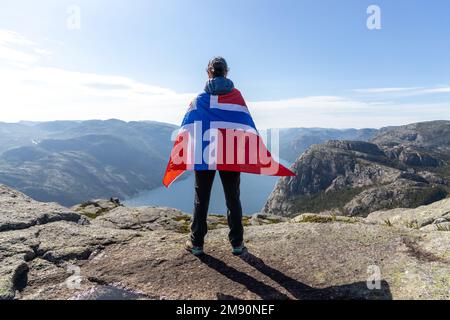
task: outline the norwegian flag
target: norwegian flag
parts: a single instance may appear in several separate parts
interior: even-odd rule
[[[223,95],[212,95],[204,92],[191,102],[175,141],[162,183],[167,187],[186,170],[210,170],[233,171],[276,176],[295,176],[294,173],[273,159],[257,130],[244,100],[239,90],[233,89],[230,93]]]

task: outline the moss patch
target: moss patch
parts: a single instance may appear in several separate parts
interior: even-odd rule
[[[417,221],[418,220],[412,220],[414,221],[410,221],[405,224],[406,226],[406,227],[414,229],[419,229],[420,227]]]
[[[82,215],[87,217],[91,219],[94,219],[102,215],[105,212],[98,212],[94,213],[92,212],[76,211]]]
[[[450,225],[446,225],[448,226],[438,224],[436,227],[436,230],[439,231],[450,231]]]
[[[177,216],[172,218],[172,220],[179,222],[180,221],[188,221],[190,220],[190,216],[184,215],[186,216]]]
[[[250,226],[251,224],[251,217],[247,216],[244,216],[242,220],[244,226]]]
[[[185,234],[191,233],[190,232],[190,223],[188,222],[186,222],[182,224],[179,228],[179,232]]]
[[[328,223],[337,222],[350,223],[354,223],[358,222],[358,220],[354,218],[344,217],[345,216],[327,215],[322,215],[306,214],[300,217],[294,222],[299,223]]]
[[[88,202],[84,202],[81,204],[79,206],[75,211],[91,219],[94,219],[112,210],[114,208],[109,208],[101,207],[98,203],[91,201],[86,201]],[[95,208],[95,212],[91,210],[85,210],[86,208],[92,206]]]

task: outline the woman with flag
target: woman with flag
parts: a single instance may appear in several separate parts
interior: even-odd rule
[[[229,69],[224,57],[214,57],[208,64],[207,72],[209,77],[203,93],[199,94],[191,103],[185,116],[174,145],[162,183],[167,187],[186,170],[195,170],[195,199],[190,238],[186,244],[186,249],[195,255],[203,255],[204,239],[207,233],[207,216],[212,186],[216,172],[219,172],[226,200],[227,210],[227,219],[229,227],[229,237],[234,255],[241,255],[245,250],[243,236],[244,232],[242,221],[242,209],[240,199],[240,172],[281,176],[291,176],[295,174],[274,160],[265,146],[256,128],[244,99],[231,80],[227,78]]]

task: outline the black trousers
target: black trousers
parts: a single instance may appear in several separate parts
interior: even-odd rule
[[[195,198],[193,218],[191,226],[191,238],[193,245],[202,247],[207,233],[207,217],[211,191],[216,171],[211,170],[205,171],[195,171]],[[227,209],[227,220],[229,227],[229,240],[233,246],[239,246],[243,241],[242,209],[240,201],[240,172],[220,171],[219,172],[225,196]]]

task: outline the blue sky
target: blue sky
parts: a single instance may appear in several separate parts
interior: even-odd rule
[[[5,91],[0,97],[1,121],[108,118],[120,118],[126,120],[156,120],[178,124],[191,98],[204,87],[206,63],[211,56],[222,55],[227,58],[231,68],[230,76],[248,101],[259,128],[278,127],[376,127],[436,119],[450,119],[450,4],[449,0],[415,1],[316,0],[270,1],[265,0],[215,1],[78,0],[0,1],[0,86]],[[381,10],[381,30],[369,30],[366,25],[368,5],[377,4]],[[74,5],[80,9],[80,29],[71,30],[66,25],[74,12],[69,9]]]

